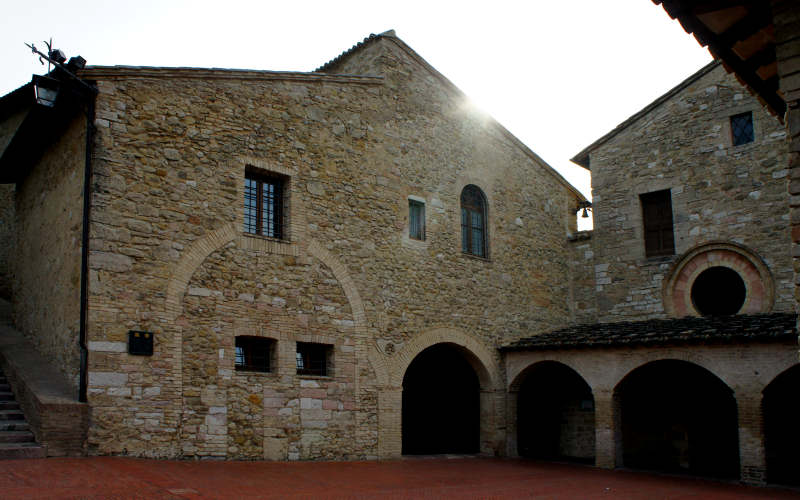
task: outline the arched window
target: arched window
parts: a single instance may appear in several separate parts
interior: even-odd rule
[[[486,201],[483,193],[476,185],[467,185],[463,190],[461,194],[461,217],[462,239],[462,252],[482,257],[487,257],[487,230]]]

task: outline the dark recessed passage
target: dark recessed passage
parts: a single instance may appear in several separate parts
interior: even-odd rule
[[[459,349],[449,344],[438,344],[423,351],[410,363],[403,380],[402,411],[402,454],[470,454],[479,452],[480,426],[480,393],[478,377]]]
[[[705,270],[695,279],[691,291],[691,298],[695,308],[702,316],[724,316],[738,313],[745,301],[746,295],[745,283],[737,272],[727,267],[715,266]]]
[[[800,427],[797,422],[800,417],[800,402],[797,396],[797,391],[800,386],[800,365],[795,365],[772,381],[763,392],[763,408],[766,454],[767,476],[767,482],[800,486],[800,456],[797,451],[800,447]]]
[[[590,388],[580,375],[570,368],[557,362],[546,361],[533,366],[527,372],[518,392],[517,419],[518,452],[519,456],[551,460],[568,461],[593,464],[595,452],[595,430],[594,399]]]
[[[696,365],[684,361],[661,360],[650,363],[631,372],[618,386],[615,403],[620,410],[621,424],[620,428],[623,463],[625,467],[721,478],[739,478],[738,416],[736,402],[732,390],[712,373]]]

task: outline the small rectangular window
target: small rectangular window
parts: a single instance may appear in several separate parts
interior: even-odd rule
[[[297,374],[302,375],[307,375],[326,376],[330,374],[330,365],[332,353],[332,345],[311,343],[298,342],[297,347],[296,356]]]
[[[424,241],[425,239],[425,204],[415,200],[409,200],[409,238]]]
[[[246,233],[255,234],[280,239],[284,238],[284,179],[278,177],[263,175],[247,169],[245,178],[244,201],[244,229]]]
[[[675,253],[670,189],[639,195],[642,207],[645,248],[646,257],[667,255],[671,255]]]
[[[730,117],[730,121],[733,145],[736,146],[746,144],[754,141],[754,132],[752,116],[752,112],[738,114]]]
[[[262,337],[246,336],[235,336],[235,369],[238,371],[270,372],[274,340]]]

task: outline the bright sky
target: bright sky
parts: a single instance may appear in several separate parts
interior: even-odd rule
[[[30,81],[31,74],[46,70],[22,43],[32,43],[46,51],[43,41],[50,38],[68,57],[80,54],[92,65],[186,66],[311,71],[370,34],[392,30],[471,98],[476,105],[489,113],[588,196],[590,192],[589,174],[568,159],[710,61],[711,55],[651,0],[415,1],[392,2],[335,0],[321,1],[195,1],[39,0],[32,2],[7,2],[0,20],[0,55],[5,62],[0,77],[0,96]]]

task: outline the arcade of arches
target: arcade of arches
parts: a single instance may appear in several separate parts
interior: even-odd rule
[[[507,441],[509,454],[540,459],[584,462],[607,468],[619,467],[740,480],[753,483],[800,484],[796,472],[800,466],[796,451],[800,446],[800,435],[796,423],[800,411],[795,392],[800,383],[800,374],[795,345],[789,341],[728,345],[663,346],[646,348],[632,346],[597,349],[546,349],[510,350],[505,352],[509,415]]]

